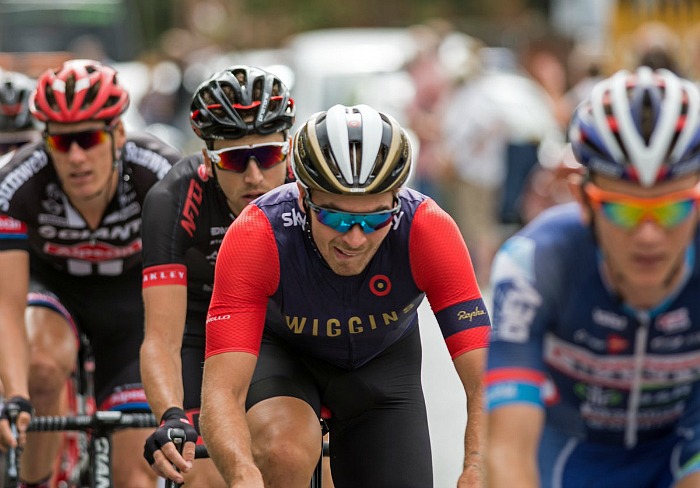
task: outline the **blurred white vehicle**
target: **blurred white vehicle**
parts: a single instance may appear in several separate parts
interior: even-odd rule
[[[403,69],[406,64],[416,54],[416,45],[408,30],[399,28],[382,28],[352,29],[348,28],[311,31],[293,36],[287,44],[290,65],[294,72],[295,79],[293,90],[298,109],[297,122],[302,121],[315,112],[326,110],[336,103],[348,105],[363,103],[390,114],[403,124],[403,109],[413,98],[413,85],[409,76]]]

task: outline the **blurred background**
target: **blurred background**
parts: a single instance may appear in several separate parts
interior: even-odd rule
[[[566,145],[566,129],[571,112],[601,77],[642,65],[668,69],[696,81],[700,78],[700,0],[200,0],[0,0],[0,69],[20,72],[33,77],[71,57],[92,58],[115,66],[133,99],[125,118],[128,129],[150,131],[186,153],[197,152],[202,145],[189,128],[188,107],[196,87],[215,72],[237,63],[256,65],[274,72],[288,84],[297,103],[297,125],[311,114],[337,104],[366,103],[391,114],[410,131],[417,165],[409,184],[432,197],[454,217],[467,242],[480,285],[487,296],[491,259],[503,240],[549,206],[570,200],[565,178],[578,169]],[[436,486],[453,486],[460,469],[462,442],[454,437],[455,425],[465,423],[462,388],[452,368],[438,329],[427,304],[420,309],[426,356],[424,375],[433,439]]]
[[[298,107],[297,123],[337,103],[367,103],[392,114],[410,130],[416,146],[417,167],[411,185],[433,197],[454,215],[470,247],[481,284],[487,280],[491,256],[502,239],[549,205],[569,198],[561,179],[570,169],[562,143],[569,114],[599,77],[643,64],[671,69],[695,79],[700,68],[700,0],[369,0],[338,1],[309,0],[0,0],[0,69],[21,72],[33,77],[71,57],[93,58],[114,65],[131,92],[132,103],[126,117],[128,128],[153,132],[188,154],[201,146],[189,128],[188,106],[195,87],[215,72],[235,63],[255,64],[275,72],[289,84]]]

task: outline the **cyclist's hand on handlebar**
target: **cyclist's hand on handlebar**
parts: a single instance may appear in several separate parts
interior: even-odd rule
[[[147,438],[144,448],[144,457],[152,468],[158,475],[172,480],[178,483],[183,483],[184,479],[178,471],[187,473],[191,468],[195,453],[195,445],[199,435],[187,418],[185,413],[182,409],[173,407],[167,410],[161,419],[160,427]],[[181,455],[175,445],[170,434],[173,429],[181,429],[185,434],[185,442]]]
[[[16,396],[7,400],[0,413],[0,450],[5,451],[9,448],[22,447],[26,440],[26,432],[33,413],[33,409],[30,401],[24,397]],[[11,419],[16,426],[17,432],[17,436],[12,432],[11,425]]]

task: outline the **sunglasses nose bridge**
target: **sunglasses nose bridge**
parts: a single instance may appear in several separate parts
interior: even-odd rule
[[[71,160],[78,159],[82,159],[86,152],[86,150],[79,144],[76,139],[71,140],[67,149],[65,152]]]
[[[343,233],[343,239],[350,247],[355,248],[359,248],[367,239],[365,230],[361,224],[355,221],[347,231]]]
[[[254,155],[250,155],[245,162],[245,168],[242,170],[247,179],[252,180],[258,180],[263,178],[263,170],[262,166]]]

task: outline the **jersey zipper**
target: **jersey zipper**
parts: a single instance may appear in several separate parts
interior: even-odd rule
[[[639,408],[641,401],[641,391],[643,387],[643,374],[646,351],[646,345],[649,331],[650,321],[650,314],[643,312],[638,312],[637,317],[640,322],[640,326],[637,330],[635,335],[634,356],[634,368],[627,409],[625,439],[625,446],[630,449],[637,444],[638,414]]]

